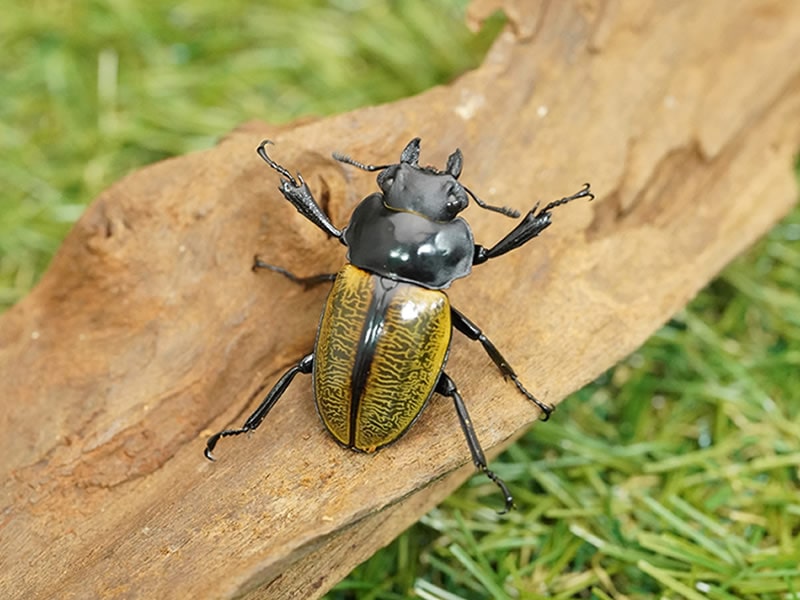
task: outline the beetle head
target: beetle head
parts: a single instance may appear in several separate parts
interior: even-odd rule
[[[420,214],[433,221],[442,222],[452,221],[468,205],[470,195],[480,207],[512,217],[520,216],[518,212],[504,207],[497,207],[486,204],[467,188],[458,182],[463,166],[463,155],[458,148],[449,156],[444,172],[432,166],[419,166],[420,146],[420,138],[413,138],[401,152],[400,163],[387,165],[366,165],[354,160],[348,156],[334,153],[335,159],[368,171],[381,171],[377,178],[377,182],[384,196],[384,202],[388,208]]]
[[[462,185],[456,180],[461,170],[461,154],[458,150],[450,156],[447,168],[443,173],[432,167],[420,167],[418,163],[419,151],[419,138],[410,142],[402,153],[400,163],[388,166],[377,178],[377,182],[384,195],[384,202],[388,208],[416,213],[433,221],[442,222],[450,221],[468,206],[468,197]]]

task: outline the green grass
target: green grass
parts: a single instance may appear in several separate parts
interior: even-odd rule
[[[800,598],[800,312],[797,277],[800,270],[800,211],[796,210],[753,249],[740,258],[635,354],[563,404],[549,423],[538,426],[492,465],[511,484],[519,509],[502,519],[495,514],[496,487],[476,476],[455,495],[363,565],[327,596],[332,599],[467,598],[658,598],[777,599]],[[33,286],[74,220],[94,196],[125,173],[147,163],[208,146],[233,127],[253,117],[282,123],[300,116],[329,114],[414,94],[477,65],[497,29],[497,22],[475,37],[459,24],[465,0],[362,1],[170,2],[93,1],[65,3],[52,0],[6,6],[0,24],[0,180],[0,306],[10,306]]]

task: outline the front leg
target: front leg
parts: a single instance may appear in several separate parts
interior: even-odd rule
[[[572,195],[550,203],[537,212],[538,204],[527,214],[517,226],[496,244],[492,248],[488,249],[481,245],[475,245],[475,252],[473,260],[473,264],[477,265],[502,255],[523,245],[538,235],[551,224],[552,209],[579,198],[588,197],[591,201],[595,196],[590,190],[590,184],[586,183],[580,191]]]
[[[285,198],[305,217],[329,235],[338,239],[344,244],[343,233],[333,225],[329,218],[313,197],[307,185],[298,172],[296,180],[288,170],[271,159],[266,152],[266,146],[273,143],[269,140],[264,140],[257,149],[259,156],[272,168],[282,175],[279,189]]]

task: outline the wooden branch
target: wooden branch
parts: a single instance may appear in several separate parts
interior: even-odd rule
[[[374,177],[332,162],[330,152],[337,149],[369,163],[392,162],[410,137],[423,136],[423,163],[440,165],[457,145],[465,152],[464,182],[489,202],[522,209],[573,192],[589,179],[599,199],[558,209],[553,227],[529,246],[481,268],[452,288],[452,302],[481,325],[516,367],[529,388],[555,403],[635,349],[729,261],[788,211],[796,195],[791,169],[800,129],[800,3],[789,0],[538,2],[504,2],[513,20],[480,69],[415,98],[282,129],[251,123],[206,152],[166,161],[132,174],[101,195],[78,222],[36,290],[0,319],[0,401],[2,405],[2,597],[316,597],[472,474],[466,447],[449,402],[435,401],[401,442],[371,456],[342,451],[324,432],[315,413],[308,379],[297,380],[256,435],[220,444],[214,465],[201,456],[207,434],[241,420],[281,371],[311,348],[325,289],[304,290],[277,276],[249,272],[254,252],[301,274],[337,269],[343,250],[304,220],[278,195],[276,177],[253,152],[261,138],[272,137],[279,162],[301,170],[338,225],[344,225],[356,202],[375,188]],[[536,418],[537,412],[501,378],[479,347],[457,338],[449,361],[485,447],[499,447]],[[505,218],[473,209],[468,214],[478,240],[490,245],[510,227]],[[480,2],[473,16],[489,13],[498,3]]]

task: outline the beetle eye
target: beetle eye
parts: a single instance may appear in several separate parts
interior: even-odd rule
[[[457,198],[454,194],[449,194],[447,198],[446,209],[447,214],[451,216],[455,216],[459,212],[461,208]]]
[[[462,194],[457,193],[457,187],[451,187],[447,192],[445,208],[447,213],[452,218],[466,207],[465,199]]]
[[[388,192],[388,191],[393,185],[395,181],[395,177],[397,173],[397,166],[393,165],[380,173],[377,178],[377,182],[379,186],[384,192]]]

